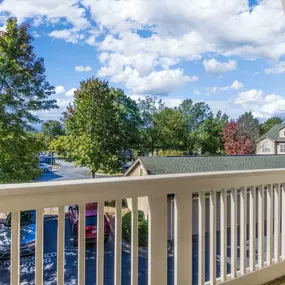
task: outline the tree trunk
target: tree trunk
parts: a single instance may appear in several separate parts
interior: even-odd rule
[[[96,172],[94,171],[90,172],[92,173],[92,177],[93,179],[96,178]]]

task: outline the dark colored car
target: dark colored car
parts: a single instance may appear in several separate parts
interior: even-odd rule
[[[51,164],[49,165],[54,164],[55,164],[55,159],[50,157],[40,157],[40,163]]]
[[[91,204],[87,204],[86,209],[86,233],[85,231],[86,238],[86,242],[93,242],[96,240],[97,236],[97,206],[96,202]],[[70,221],[72,226],[72,230],[74,235],[75,244],[77,244],[78,232],[78,217],[79,219],[78,210],[78,205],[69,206]],[[104,236],[105,242],[109,239],[110,231],[110,224],[105,214],[104,216]]]
[[[20,256],[32,255],[35,251],[35,232],[36,228],[35,221],[36,217],[36,213],[33,209],[33,211],[25,211],[21,212],[20,217]],[[0,230],[0,258],[10,258],[11,246],[11,213],[9,213],[2,228]]]

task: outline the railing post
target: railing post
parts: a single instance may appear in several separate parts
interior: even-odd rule
[[[246,251],[246,246],[247,234],[246,236],[247,230],[247,188],[245,187],[241,189],[240,198],[240,247],[240,270],[242,275],[246,274],[246,269],[247,265],[246,262],[247,258]]]
[[[174,275],[175,273],[174,282],[175,285],[185,285],[192,284],[192,203],[192,193],[188,194],[175,194],[175,201],[174,205],[175,209],[175,215],[174,213],[175,220],[174,224],[175,228],[174,235],[174,258],[175,260]]]
[[[103,285],[104,281],[104,201],[98,201],[97,204],[97,269],[96,276],[97,280],[96,281],[96,285]]]
[[[280,191],[279,184],[275,184],[277,185],[274,185],[274,213],[275,211],[274,216],[274,260],[275,262],[279,262],[280,260]]]
[[[163,196],[153,197],[148,197],[149,203],[149,236],[148,245],[149,249],[148,264],[148,285],[167,284],[167,195]]]
[[[210,283],[211,285],[215,285],[216,283],[216,192],[215,190],[211,190],[210,195]]]
[[[254,186],[250,188],[250,218],[249,233],[250,231],[249,238],[250,239],[249,246],[249,264],[250,270],[251,272],[255,271],[256,261],[256,255],[255,257],[256,249],[255,245],[256,239],[256,186]]]
[[[285,260],[285,185],[283,184],[281,185],[282,193],[282,260]]]
[[[221,235],[220,241],[221,257],[220,261],[221,275],[221,280],[222,282],[226,281],[227,275],[227,191],[228,190],[224,189],[221,191],[220,198],[220,216],[221,222],[220,237]]]
[[[267,266],[271,265],[272,263],[272,245],[273,227],[273,200],[272,189],[271,185],[268,185],[267,188]]]
[[[60,285],[64,285],[64,266],[65,254],[64,250],[65,240],[65,208],[66,207],[62,206],[58,208],[58,223],[57,242],[57,284]]]
[[[132,198],[132,218],[131,229],[132,227],[131,234],[132,238],[131,239],[131,285],[137,285],[138,283],[138,198]]]
[[[36,276],[36,285],[42,285],[43,283],[43,210],[44,209],[40,208],[36,210],[36,240],[35,251],[36,267],[35,272]]]
[[[199,225],[198,227],[199,231],[198,260],[198,285],[204,285],[205,281],[205,193],[203,192],[199,192],[198,204],[199,214]]]
[[[84,204],[80,204],[79,207],[79,212],[78,231],[78,285],[85,284],[85,252],[86,248],[85,239],[86,234],[85,236],[86,212],[86,205]]]
[[[231,278],[235,278],[237,275],[237,189],[231,189]]]
[[[11,266],[10,271],[11,285],[19,285],[20,279],[20,274],[19,270],[20,262],[20,212],[12,212],[11,223]]]
[[[116,208],[115,219],[115,270],[114,275],[115,281],[115,285],[121,285],[121,265],[122,259],[121,261],[121,256],[122,230],[122,200],[120,200],[122,199],[116,200],[116,205],[115,203]]]
[[[264,265],[264,188],[263,186],[259,186],[258,191],[258,266],[260,270]]]

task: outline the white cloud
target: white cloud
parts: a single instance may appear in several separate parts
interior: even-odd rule
[[[85,66],[76,66],[75,69],[75,71],[80,72],[88,72],[92,71],[92,68],[89,66],[83,67]]]
[[[218,87],[210,87],[206,89],[207,91],[207,95],[214,94],[218,92],[224,92],[234,90],[240,90],[244,88],[244,84],[241,82],[237,80],[235,80],[230,86]]]
[[[136,93],[142,94],[165,95],[189,82],[193,82],[199,79],[197,76],[190,77],[184,74],[184,71],[181,69],[170,70],[158,71],[154,71],[147,76],[140,76],[138,71],[128,66],[123,72],[114,76],[113,79],[114,82],[121,82],[125,83],[127,87]]]
[[[262,90],[251,90],[243,92],[242,92],[238,94],[235,100],[235,104],[245,104],[255,102],[255,103],[259,102],[262,98],[263,92]]]
[[[198,90],[194,90],[193,94],[194,93],[196,95],[200,95],[200,91]]]
[[[285,62],[281,62],[277,64],[271,68],[268,68],[264,70],[265,74],[280,74],[285,72]]]
[[[65,90],[64,86],[56,86],[55,90],[56,94],[61,94],[65,92]]]
[[[74,92],[78,90],[75,88],[73,88],[69,90],[64,94],[68,97],[74,96]]]
[[[57,39],[62,39],[68,42],[75,44],[79,42],[81,40],[85,38],[85,35],[79,32],[77,29],[73,28],[74,29],[67,29],[59,30],[55,30],[48,34],[51,37]]]
[[[224,62],[220,62],[215,59],[211,59],[209,60],[204,60],[203,63],[205,70],[208,73],[214,74],[218,74],[226,72],[228,72],[236,70],[237,64],[237,62],[233,60],[231,60],[228,62],[222,63]]]

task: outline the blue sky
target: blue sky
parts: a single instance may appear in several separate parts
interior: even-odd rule
[[[104,0],[0,0],[0,30],[5,30],[5,20],[10,16],[16,16],[20,23],[31,23],[30,31],[35,37],[34,43],[36,54],[44,58],[49,82],[56,87],[57,93],[53,97],[58,100],[59,110],[41,113],[41,119],[58,119],[62,111],[73,99],[73,90],[79,87],[79,82],[93,76],[109,80],[111,85],[125,90],[126,94],[135,99],[149,95],[156,95],[163,98],[169,106],[178,105],[183,99],[187,98],[208,103],[214,111],[222,110],[233,118],[246,111],[252,111],[255,116],[263,120],[275,115],[285,116],[285,16],[282,10],[280,0],[181,0],[177,1],[169,0],[154,1],[150,0],[130,0],[126,1]]]

